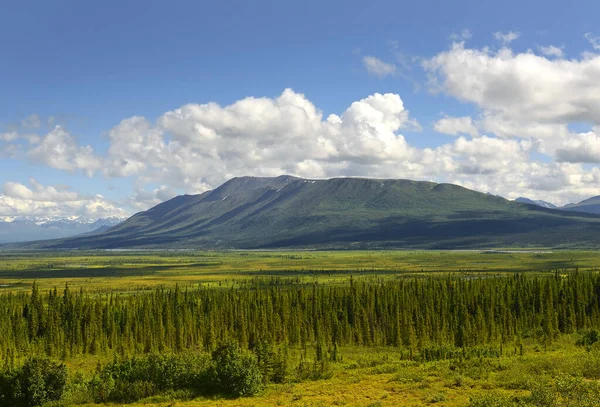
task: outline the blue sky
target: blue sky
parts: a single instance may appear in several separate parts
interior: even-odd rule
[[[598,105],[600,30],[595,22],[600,2],[580,1],[575,8],[559,1],[440,1],[400,2],[164,1],[109,1],[98,3],[75,1],[29,1],[6,3],[0,16],[0,88],[3,96],[0,100],[0,216],[75,214],[90,217],[136,212],[178,193],[193,193],[214,187],[232,175],[273,175],[285,171],[312,178],[347,175],[423,179],[455,183],[512,198],[521,194],[562,203],[600,194],[596,165],[600,160],[600,143],[594,127],[600,119]],[[317,116],[289,114],[299,108],[317,111]],[[340,123],[326,120],[330,113],[341,119]],[[219,109],[198,108],[212,102]],[[568,101],[557,100],[569,92]]]

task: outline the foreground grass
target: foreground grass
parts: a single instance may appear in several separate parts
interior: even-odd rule
[[[562,336],[559,340],[545,349],[534,342],[527,342],[522,354],[516,347],[506,350],[504,356],[497,358],[477,358],[469,360],[445,360],[425,362],[402,360],[398,351],[390,348],[362,348],[356,347],[343,349],[343,360],[332,365],[331,377],[313,381],[294,382],[293,369],[290,373],[290,383],[270,385],[257,396],[245,398],[200,398],[184,400],[185,394],[168,394],[149,398],[128,405],[135,407],[139,406],[184,407],[217,406],[245,406],[249,407],[276,406],[357,406],[361,407],[438,405],[443,406],[474,406],[478,405],[503,406],[519,400],[524,405],[551,405],[528,401],[533,388],[554,385],[565,378],[571,381],[596,384],[600,378],[600,349],[587,350],[574,345],[575,336]],[[558,400],[556,405],[583,406],[591,405],[572,400]],[[484,404],[475,404],[479,400],[484,400]],[[98,404],[81,404],[90,407]],[[493,405],[493,400],[500,402]]]

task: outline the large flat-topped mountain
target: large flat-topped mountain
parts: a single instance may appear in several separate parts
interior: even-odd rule
[[[273,178],[240,177],[232,179],[214,190],[198,195],[179,196],[138,214],[105,232],[93,236],[38,242],[28,247],[53,248],[226,248],[245,249],[278,248],[367,248],[371,247],[428,248],[536,247],[543,246],[578,247],[596,247],[600,245],[600,216],[565,212],[533,206],[470,190],[456,185],[404,180],[386,180],[355,178],[339,178],[324,180],[310,180],[287,176]]]

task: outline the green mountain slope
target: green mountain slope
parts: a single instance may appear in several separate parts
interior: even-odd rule
[[[353,178],[342,178],[326,180],[308,180],[287,176],[274,178],[241,177],[232,179],[214,190],[198,195],[179,196],[138,214],[104,233],[86,237],[39,242],[26,246],[42,248],[227,248],[246,249],[299,247],[310,248],[366,248],[371,247],[440,248],[527,247],[551,246],[570,247],[600,247],[600,217],[587,214],[564,212],[511,201],[454,185],[404,180],[384,180]]]

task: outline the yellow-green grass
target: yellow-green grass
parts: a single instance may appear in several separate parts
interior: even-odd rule
[[[586,380],[596,381],[600,376],[600,351],[596,350],[589,352],[573,345],[574,337],[564,336],[546,350],[532,342],[526,342],[522,357],[517,350],[508,346],[504,356],[499,358],[486,358],[464,361],[456,360],[419,363],[400,359],[399,354],[392,348],[343,348],[343,361],[333,364],[333,377],[321,380],[270,385],[257,396],[246,398],[198,398],[190,400],[177,400],[172,396],[166,395],[152,397],[129,405],[133,407],[144,406],[172,406],[189,407],[212,406],[299,406],[372,406],[467,406],[470,399],[479,395],[494,394],[525,397],[530,394],[528,388],[532,382],[551,383],[560,375],[587,376]],[[95,404],[85,404],[90,407]]]
[[[62,286],[66,283],[75,288],[83,287],[88,290],[134,290],[166,285],[219,285],[228,287],[254,277],[297,277],[310,282],[314,280],[329,284],[346,282],[349,276],[360,277],[394,278],[435,273],[484,273],[547,272],[559,270],[598,270],[600,266],[600,252],[590,251],[492,252],[478,251],[308,251],[280,252],[276,251],[254,252],[225,251],[219,252],[170,251],[126,252],[115,251],[77,252],[7,252],[0,252],[0,292],[28,290],[35,280],[42,289]]]

